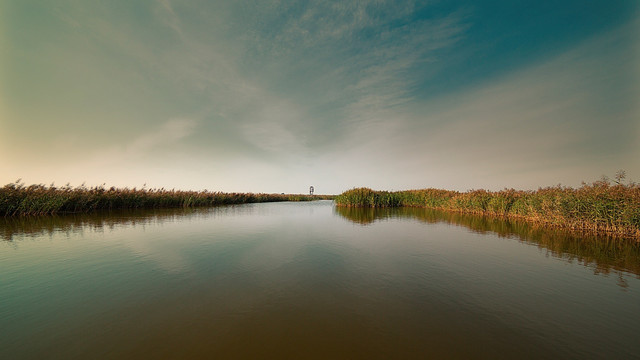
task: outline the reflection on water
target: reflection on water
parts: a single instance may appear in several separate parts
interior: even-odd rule
[[[400,208],[360,208],[334,207],[334,212],[354,223],[368,225],[374,222],[392,218],[411,218],[428,224],[443,223],[463,226],[476,233],[492,233],[502,237],[515,238],[526,243],[535,245],[546,251],[548,255],[579,263],[593,268],[595,273],[605,273],[625,271],[637,275],[640,279],[640,243],[633,240],[588,234],[580,235],[560,229],[549,228],[518,220],[442,211],[433,209],[408,207]],[[50,236],[55,233],[80,233],[84,231],[97,232],[130,226],[142,226],[174,221],[178,221],[182,218],[205,218],[215,216],[231,216],[247,211],[247,207],[239,206],[225,206],[213,208],[158,209],[145,210],[101,212],[86,214],[76,214],[53,216],[6,218],[0,220],[0,239],[11,243],[16,236],[36,237],[45,234]],[[620,286],[626,286],[626,282],[621,278]]]
[[[243,211],[241,207],[231,205],[225,206],[206,208],[151,209],[145,210],[118,210],[89,213],[41,216],[12,217],[0,218],[0,239],[9,242],[13,241],[16,236],[36,237],[45,234],[50,236],[56,233],[80,233],[84,231],[99,232],[106,230],[113,230],[119,227],[140,226],[178,220],[185,217],[228,215],[239,211]]]
[[[409,218],[430,224],[441,223],[452,224],[465,227],[476,233],[493,233],[501,237],[515,238],[523,242],[535,245],[547,251],[547,254],[570,261],[576,261],[586,266],[594,267],[594,273],[603,273],[607,274],[613,271],[620,275],[623,271],[635,274],[640,278],[640,243],[633,240],[602,236],[586,235],[580,235],[560,229],[553,229],[518,220],[442,211],[433,209],[408,207],[398,208],[361,208],[335,207],[334,212],[355,223],[368,225],[374,222],[392,218]],[[618,284],[624,287],[628,286],[627,280],[620,276]]]
[[[202,209],[181,209],[117,212],[48,217],[0,219],[0,323],[4,336],[0,336],[0,357],[9,359],[270,358],[338,359],[509,358],[632,358],[640,353],[637,335],[640,331],[640,282],[637,244],[604,239],[580,238],[515,222],[419,209],[335,209],[331,201],[253,204]]]

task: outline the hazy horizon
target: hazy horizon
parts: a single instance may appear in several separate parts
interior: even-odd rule
[[[638,1],[531,3],[452,1],[414,2],[373,1],[311,2],[184,1],[106,2],[0,0],[0,186],[20,178],[26,183],[152,187],[235,192],[306,193],[312,184],[318,194],[336,194],[354,187],[365,186],[385,191],[434,187],[454,190],[515,188],[528,190],[557,184],[576,186],[625,169],[629,180],[640,181],[640,8]]]

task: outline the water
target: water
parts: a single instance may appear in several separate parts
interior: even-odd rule
[[[640,249],[637,243],[610,239],[580,238],[519,223],[417,209],[368,210],[335,208],[331,202],[254,204],[193,210],[172,210],[0,220],[0,359],[253,358],[386,359],[393,358],[640,358]]]

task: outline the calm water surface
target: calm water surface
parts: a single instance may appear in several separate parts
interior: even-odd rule
[[[578,238],[517,223],[417,209],[365,210],[336,209],[330,202],[254,204],[193,210],[173,210],[0,220],[0,359],[250,358],[395,359],[452,358],[596,358],[621,359],[640,358],[640,250],[637,243],[608,239]]]

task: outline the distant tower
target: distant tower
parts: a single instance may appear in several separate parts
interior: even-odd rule
[[[314,191],[314,187],[312,186],[310,186],[309,191],[310,195],[313,195]]]

